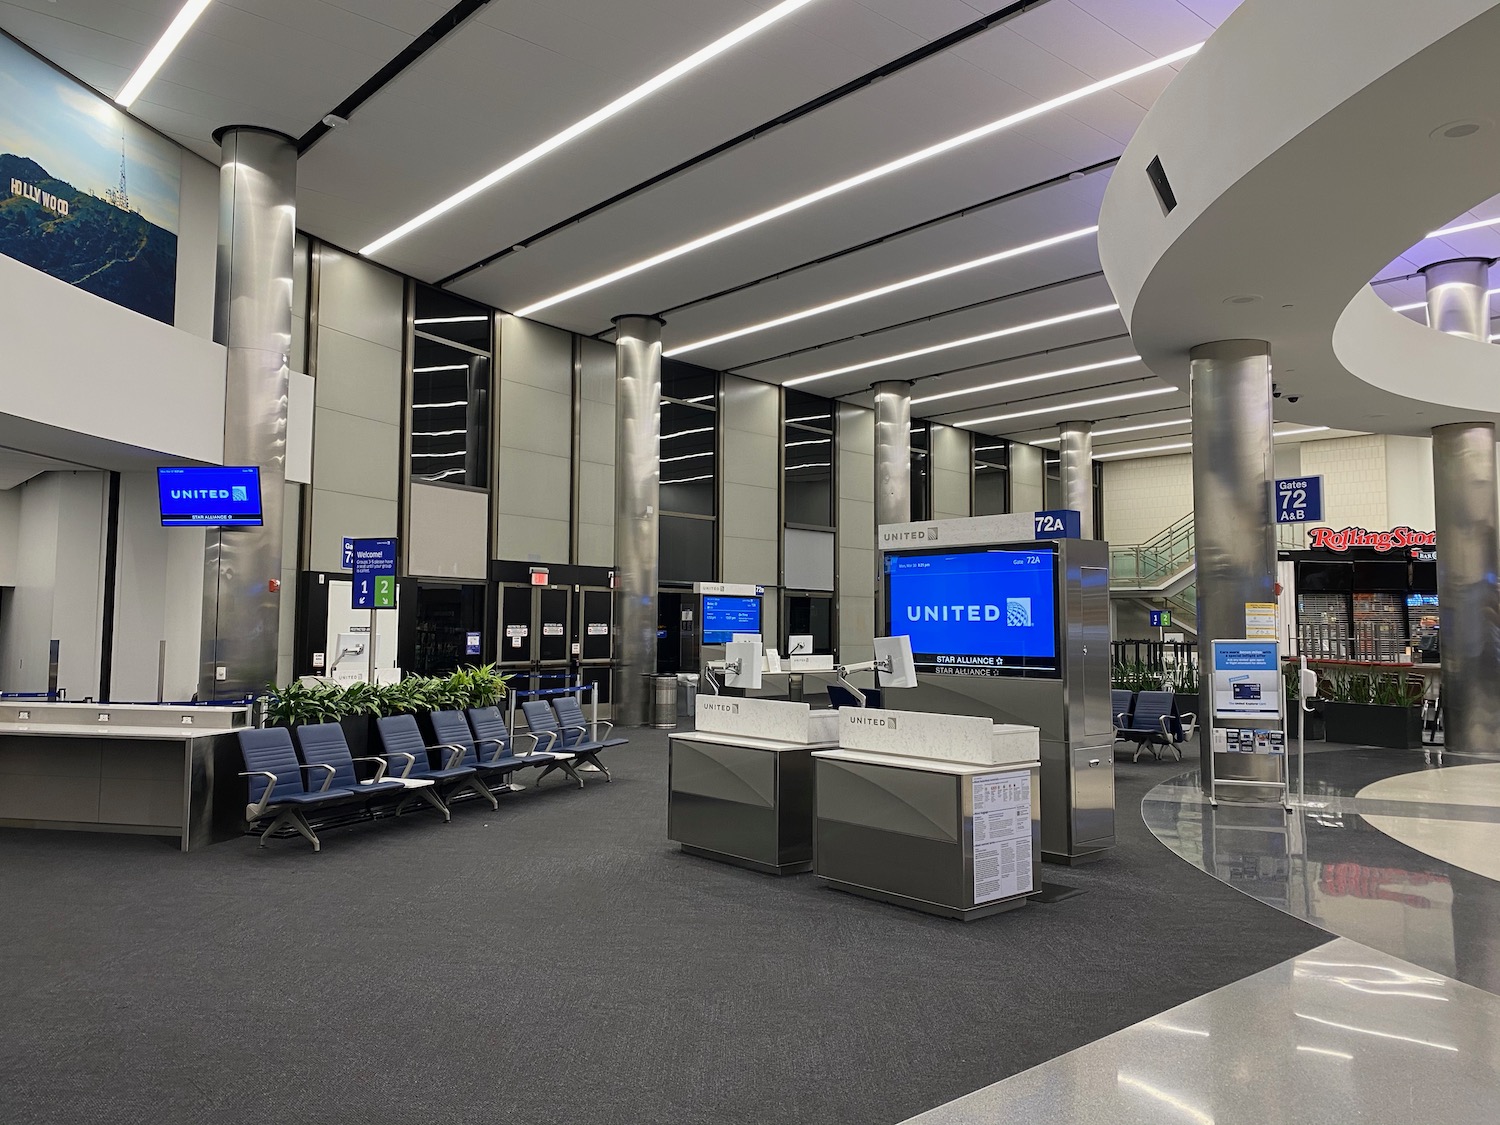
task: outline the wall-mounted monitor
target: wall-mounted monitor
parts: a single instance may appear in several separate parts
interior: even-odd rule
[[[263,522],[262,505],[258,466],[229,467],[169,466],[157,468],[161,525],[167,527],[191,527],[220,528],[261,526]]]
[[[1062,674],[1057,601],[1057,557],[1052,543],[885,553],[885,607],[889,633],[909,637],[918,673],[994,677],[1006,676],[1056,678]]]
[[[707,645],[726,645],[732,642],[735,634],[758,634],[761,630],[761,598],[756,596],[703,595],[701,643]]]

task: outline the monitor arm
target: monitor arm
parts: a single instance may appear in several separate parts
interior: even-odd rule
[[[873,659],[852,664],[837,666],[836,673],[839,683],[854,694],[858,702],[858,706],[862,708],[866,705],[866,695],[847,678],[851,675],[866,671],[891,672],[891,665],[889,659]]]
[[[703,673],[712,693],[716,696],[720,694],[720,683],[715,675],[716,671],[729,672],[738,675],[742,670],[743,660],[731,661],[710,661],[705,663]]]

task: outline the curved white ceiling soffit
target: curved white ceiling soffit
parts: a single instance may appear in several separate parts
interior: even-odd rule
[[[1447,421],[1500,420],[1500,349],[1490,344],[1443,336],[1392,311],[1366,284],[1391,259],[1500,187],[1500,85],[1493,81],[1491,62],[1500,51],[1500,0],[1245,0],[1159,98],[1127,148],[1104,196],[1098,242],[1103,269],[1146,364],[1164,379],[1186,389],[1191,347],[1220,339],[1268,340],[1277,383],[1299,403],[1277,402],[1277,420],[1377,432],[1419,434]],[[1179,203],[1167,214],[1147,176],[1147,164],[1158,155]],[[1444,136],[1444,128],[1462,120],[1483,126],[1463,139]]]

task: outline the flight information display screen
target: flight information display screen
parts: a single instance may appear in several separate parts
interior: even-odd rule
[[[1030,676],[1053,677],[1060,675],[1055,553],[1046,547],[1010,548],[979,547],[937,552],[887,553],[886,558],[886,604],[890,635],[909,634],[918,672],[970,676]]]
[[[258,466],[218,467],[175,466],[157,468],[161,525],[167,527],[245,527],[263,525],[262,504]]]
[[[761,598],[753,596],[703,595],[702,644],[730,644],[734,634],[756,634],[761,632]]]

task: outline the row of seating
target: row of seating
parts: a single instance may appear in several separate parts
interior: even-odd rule
[[[435,742],[427,743],[414,715],[396,715],[376,719],[381,755],[354,758],[339,723],[308,724],[295,728],[263,728],[237,732],[248,782],[247,825],[269,821],[259,839],[263,848],[269,835],[288,826],[320,849],[320,843],[307,814],[360,802],[369,813],[379,798],[394,799],[396,816],[413,800],[425,801],[450,821],[449,801],[465,789],[498,808],[494,787],[521,789],[511,778],[522,768],[540,768],[537,783],[556,770],[583,787],[579,763],[595,767],[608,782],[610,774],[597,755],[626,741],[612,736],[613,723],[589,724],[576,698],[563,697],[552,707],[540,701],[522,704],[529,729],[514,736],[532,740],[525,753],[519,753],[498,707],[434,711],[430,716]],[[366,766],[367,777],[360,778],[358,764]]]
[[[1175,693],[1167,691],[1144,691],[1136,693],[1120,689],[1111,689],[1116,741],[1134,742],[1135,746],[1133,761],[1138,761],[1142,752],[1149,747],[1155,759],[1160,759],[1160,748],[1168,748],[1175,752],[1177,760],[1182,760],[1181,746],[1196,733],[1197,717],[1195,713],[1181,710]]]

